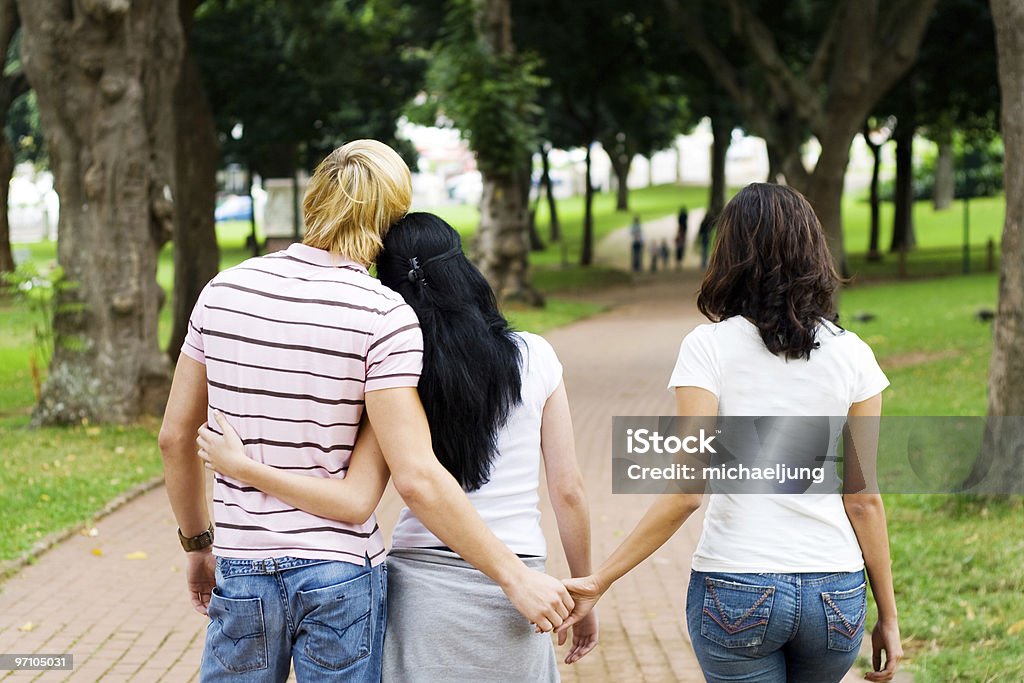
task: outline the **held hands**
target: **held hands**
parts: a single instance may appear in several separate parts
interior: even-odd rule
[[[597,646],[599,633],[597,611],[592,609],[589,613],[572,626],[572,647],[565,659],[565,664],[573,664],[583,658]],[[569,632],[560,629],[557,638],[559,647],[564,644]]]
[[[513,606],[535,626],[538,632],[549,632],[560,626],[573,608],[573,601],[562,582],[541,572],[523,567],[523,572],[507,585],[503,589]]]
[[[873,655],[872,662],[874,670],[865,674],[865,678],[870,681],[877,682],[891,681],[896,671],[898,663],[903,655],[898,624],[895,620],[884,621],[879,620],[872,631],[871,638]],[[884,669],[882,665],[882,650],[886,653]]]
[[[207,615],[212,592],[215,586],[215,579],[216,559],[210,548],[186,553],[186,579],[192,605],[196,612],[205,616]]]
[[[240,481],[245,481],[245,471],[253,465],[253,461],[245,454],[244,446],[239,436],[219,411],[215,411],[215,420],[223,434],[218,434],[209,428],[208,423],[201,426],[198,432],[197,443],[199,447],[198,455],[204,462],[206,468]]]
[[[603,595],[606,589],[601,587],[593,574],[589,576],[570,579],[564,581],[565,586],[575,603],[573,611],[557,630],[561,638],[567,629],[582,621],[593,609],[598,601]]]

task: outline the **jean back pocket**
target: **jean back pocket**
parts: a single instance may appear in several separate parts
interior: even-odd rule
[[[850,590],[820,593],[827,620],[828,640],[828,649],[835,651],[849,652],[859,648],[862,639],[867,610],[866,599],[866,585],[862,584],[856,588]]]
[[[246,673],[266,668],[268,664],[267,644],[262,601],[259,597],[241,599],[223,597],[215,587],[208,609],[210,619],[209,629],[213,632],[210,640],[212,653],[226,669],[234,673]]]
[[[345,582],[313,590],[298,591],[297,596],[304,615],[299,627],[300,637],[304,642],[304,653],[310,660],[330,670],[339,671],[370,655],[372,634],[371,623],[372,587],[371,571]]]
[[[706,577],[701,624],[701,635],[709,640],[727,648],[754,647],[762,644],[767,629],[775,593],[775,586],[754,585]]]

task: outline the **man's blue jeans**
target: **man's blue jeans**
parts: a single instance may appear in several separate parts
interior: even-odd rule
[[[854,663],[863,636],[866,617],[866,588],[864,572],[836,573],[757,574],[753,573],[707,573],[692,571],[686,609],[688,629],[695,652],[708,683],[731,682],[784,683],[827,683],[840,681]]]
[[[203,682],[278,682],[287,680],[293,662],[297,681],[345,681],[349,683],[379,683],[382,649],[386,620],[386,566],[369,567],[342,562],[285,557],[261,560],[217,559],[216,585],[209,607],[210,616],[200,677]]]

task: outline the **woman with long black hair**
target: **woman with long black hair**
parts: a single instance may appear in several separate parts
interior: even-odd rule
[[[837,326],[833,300],[839,283],[821,225],[809,203],[797,191],[781,185],[750,184],[731,200],[717,220],[717,242],[698,295],[698,307],[712,322],[696,327],[683,341],[669,385],[675,392],[678,415],[700,425],[702,417],[768,416],[793,417],[797,423],[809,416],[835,417],[836,431],[818,455],[835,464],[833,449],[844,422],[848,425],[842,483],[837,472],[819,487],[800,494],[716,492],[713,483],[702,534],[694,554],[686,605],[687,624],[696,657],[708,682],[826,683],[839,681],[855,662],[867,619],[867,589],[869,583],[879,615],[871,636],[875,670],[865,676],[872,681],[890,681],[902,654],[882,497],[869,486],[866,467],[877,443],[882,390],[889,384],[868,346],[854,334]],[[656,551],[702,503],[701,491],[661,495],[631,533],[592,576],[566,582],[576,606],[562,630],[593,606],[611,584]]]
[[[512,330],[500,312],[488,283],[463,254],[459,234],[435,214],[412,213],[397,222],[386,235],[376,268],[381,282],[402,296],[417,314],[424,338],[423,369],[418,388],[430,427],[435,455],[462,486],[487,526],[531,568],[543,569],[547,551],[540,525],[539,489],[541,464],[572,576],[591,573],[589,514],[577,461],[561,365],[551,346],[540,336]],[[407,508],[402,510],[388,558],[388,617],[382,679],[407,683],[455,680],[490,682],[559,680],[551,639],[521,618],[498,586],[445,546]],[[223,435],[205,427],[200,431],[200,455],[210,468],[304,510],[331,519],[364,521],[381,496],[389,475],[369,424],[364,424],[346,478],[336,479],[291,474],[259,463],[257,449],[249,453],[221,415],[216,416]],[[589,615],[574,626],[572,646],[566,660],[573,663],[597,646],[597,618]]]

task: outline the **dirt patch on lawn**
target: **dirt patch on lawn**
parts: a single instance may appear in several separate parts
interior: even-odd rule
[[[925,352],[921,351],[911,352],[889,356],[879,362],[883,370],[887,370],[900,369],[908,367],[946,359],[954,357],[960,354],[960,351],[956,349],[947,349],[941,351]]]

